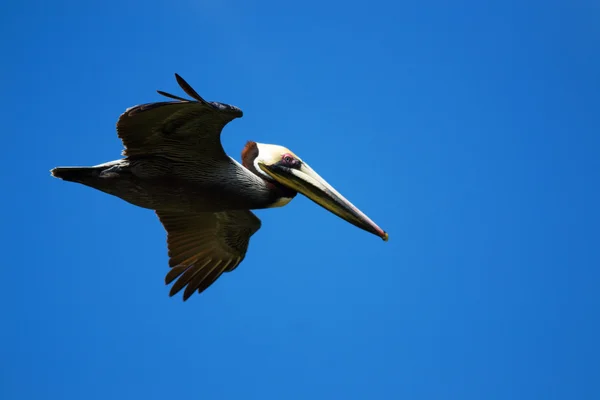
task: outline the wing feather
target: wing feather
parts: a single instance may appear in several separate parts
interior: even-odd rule
[[[156,212],[167,233],[167,240],[170,270],[164,278],[167,285],[175,281],[170,291],[171,297],[185,288],[183,296],[184,302],[196,291],[200,294],[211,285],[225,272],[233,271],[243,260],[248,248],[250,237],[262,226],[260,221],[250,210],[240,210],[212,213],[203,213],[193,214],[158,210]]]
[[[202,159],[227,158],[220,141],[221,130],[232,120],[243,116],[243,112],[238,108],[230,105],[214,102],[206,102],[185,80],[175,73],[177,81],[181,87],[193,100],[189,100],[161,91],[157,92],[162,95],[178,101],[167,101],[143,104],[129,108],[120,116],[117,125],[118,137],[122,140],[124,147],[123,155],[129,157],[155,155],[178,159],[184,161],[192,161]]]

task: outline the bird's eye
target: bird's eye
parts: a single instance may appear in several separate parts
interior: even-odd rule
[[[283,156],[282,159],[284,162],[285,163],[290,165],[294,163],[294,159],[291,155],[287,154]]]

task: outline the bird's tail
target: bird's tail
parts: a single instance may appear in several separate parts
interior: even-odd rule
[[[124,168],[123,160],[117,160],[93,166],[77,167],[58,167],[54,168],[49,172],[55,177],[67,181],[81,183],[88,185],[92,182],[98,181],[98,178],[109,178],[115,176],[119,173],[124,172]]]
[[[67,181],[84,185],[103,192],[120,198],[130,203],[141,207],[154,209],[154,205],[151,196],[147,195],[142,187],[135,181],[135,177],[131,172],[128,164],[126,160],[117,160],[94,166],[72,167],[57,167],[50,170],[52,176]]]
[[[91,178],[97,178],[99,174],[106,167],[56,167],[50,171],[53,176],[60,179],[67,181],[81,183],[87,182]]]

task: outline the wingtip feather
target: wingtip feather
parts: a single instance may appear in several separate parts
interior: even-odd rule
[[[190,100],[174,95],[160,90],[156,90],[158,94],[159,94],[166,97],[184,102],[189,103],[190,101]]]
[[[199,102],[204,104],[208,104],[208,102],[203,99],[179,74],[175,73],[175,76],[177,81],[179,85],[189,96],[193,98]]]

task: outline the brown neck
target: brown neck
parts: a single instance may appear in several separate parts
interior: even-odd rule
[[[242,151],[241,155],[242,165],[256,175],[264,179],[264,177],[256,169],[254,164],[254,160],[258,157],[259,151],[256,142],[248,141]]]

